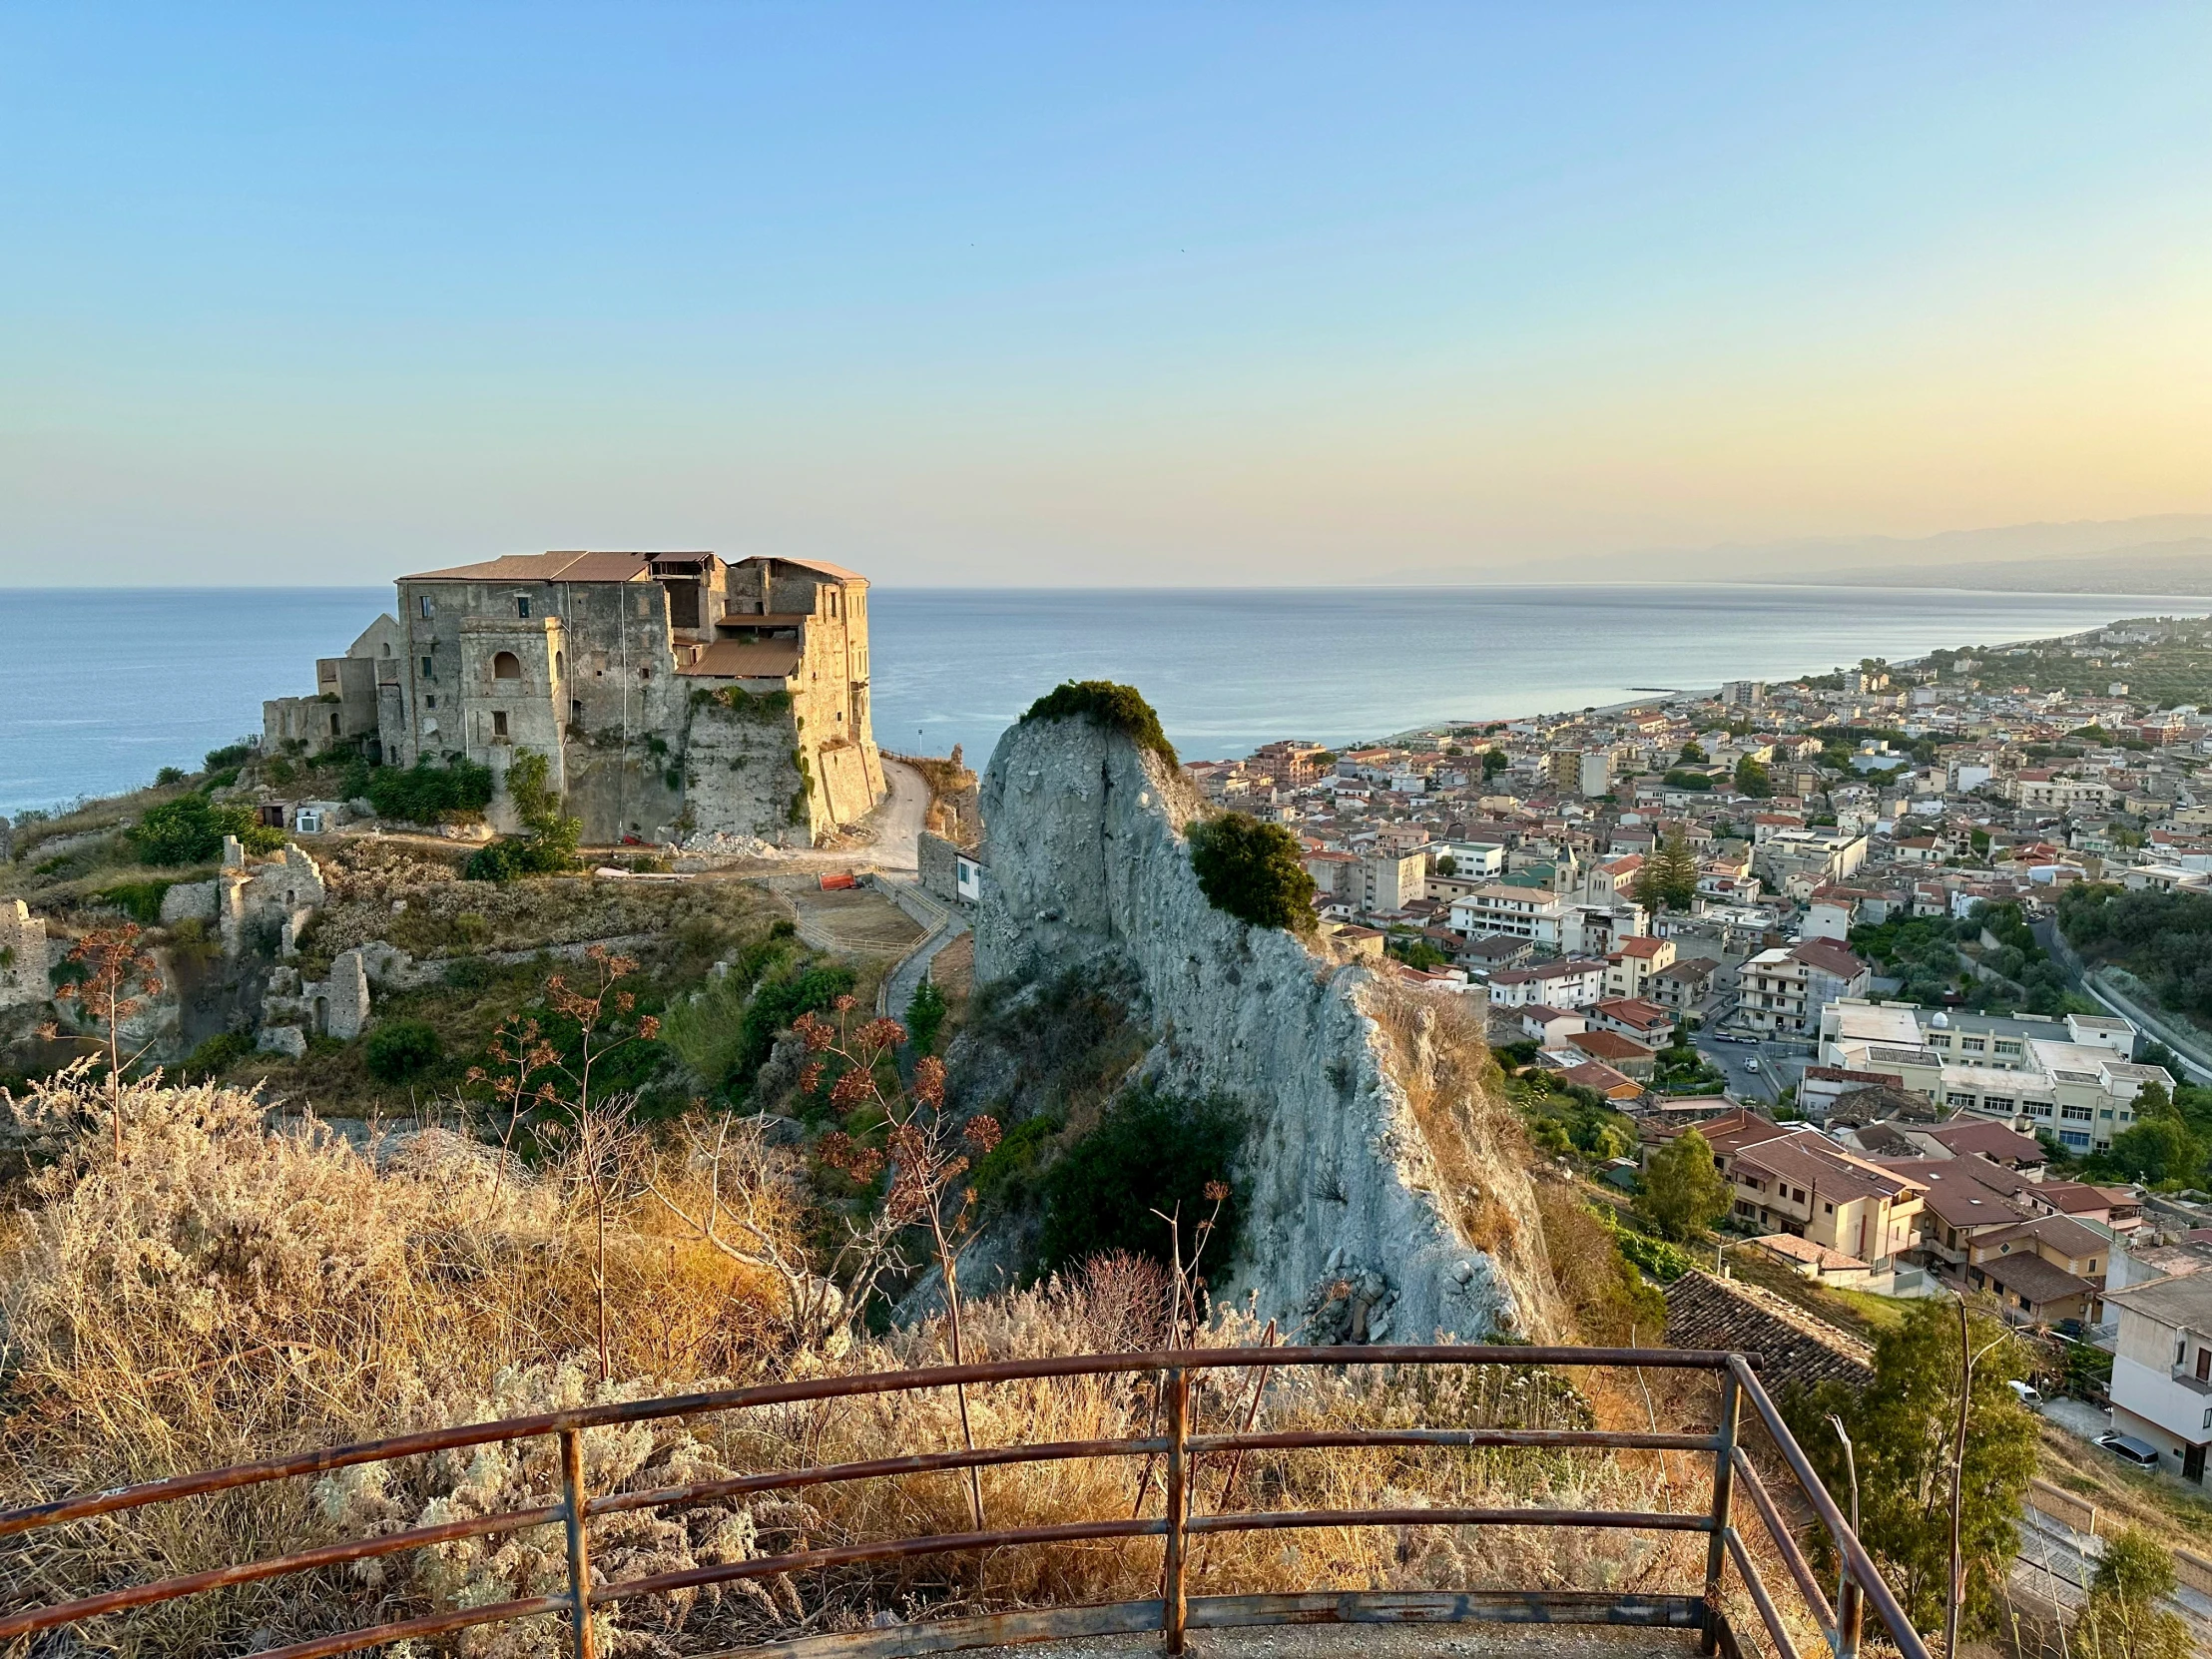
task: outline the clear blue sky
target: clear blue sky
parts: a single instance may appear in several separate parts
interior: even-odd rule
[[[896,583],[1346,580],[1377,570],[1738,541],[2212,509],[2212,6],[5,6],[0,38],[0,582],[379,582],[397,570],[547,546],[694,546],[828,555]]]

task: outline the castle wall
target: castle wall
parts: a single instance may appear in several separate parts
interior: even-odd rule
[[[698,698],[691,709],[686,751],[686,802],[700,831],[756,835],[775,844],[808,845],[813,839],[813,815],[803,806],[796,820],[791,809],[804,781],[794,760],[797,737],[788,714],[766,718],[734,711],[716,698]]]

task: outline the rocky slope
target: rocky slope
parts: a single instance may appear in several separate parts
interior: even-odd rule
[[[975,929],[977,982],[1044,977],[1076,967],[1126,963],[1142,986],[1142,1011],[1157,1039],[1137,1072],[1165,1090],[1224,1094],[1242,1103],[1254,1121],[1241,1176],[1249,1205],[1244,1259],[1219,1295],[1245,1300],[1310,1340],[1426,1341],[1441,1332],[1469,1341],[1504,1332],[1542,1341],[1563,1329],[1527,1175],[1516,1153],[1484,1131],[1501,1113],[1480,1091],[1480,1045],[1451,1010],[1380,982],[1369,969],[1332,962],[1287,932],[1254,928],[1212,907],[1192,871],[1183,830],[1202,811],[1194,792],[1163,758],[1087,720],[1032,720],[1005,733],[980,788],[990,869]]]

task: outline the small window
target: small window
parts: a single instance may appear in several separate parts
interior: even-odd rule
[[[554,675],[556,679],[565,678],[565,653],[556,652],[554,659]]]
[[[508,736],[508,714],[504,711],[494,711],[492,716],[493,724],[493,733],[495,737],[504,738]]]
[[[434,678],[434,668],[432,656],[425,655],[421,659],[421,674],[424,679]]]
[[[381,655],[388,659],[392,654],[391,647],[389,642],[384,642],[381,648]]]
[[[645,667],[641,667],[639,671],[639,677],[641,681],[650,681],[652,672],[650,666]]]
[[[572,699],[570,705],[572,720],[580,722],[584,714],[584,708],[581,701]]]
[[[334,737],[340,735],[340,716],[334,712],[329,718],[330,734]]]
[[[525,596],[517,596],[517,616],[522,619],[528,619],[531,615],[531,599]]]
[[[493,659],[493,676],[495,680],[520,680],[522,673],[519,658],[512,652],[500,651]]]
[[[427,595],[422,595],[418,601],[420,618],[429,619],[434,615],[434,606],[433,599]]]
[[[1835,1210],[1833,1202],[1824,1202],[1824,1214],[1833,1215]]]

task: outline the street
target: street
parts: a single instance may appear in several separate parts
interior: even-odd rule
[[[1809,1060],[1802,1043],[1764,1041],[1754,1044],[1718,1041],[1709,1029],[1693,1036],[1694,1046],[1727,1075],[1729,1093],[1746,1102],[1771,1106],[1778,1101],[1781,1090],[1795,1084]],[[1759,1069],[1754,1073],[1747,1063],[1756,1058]]]

